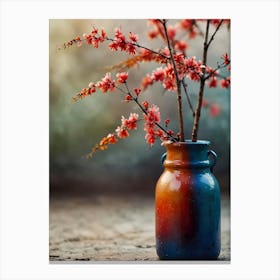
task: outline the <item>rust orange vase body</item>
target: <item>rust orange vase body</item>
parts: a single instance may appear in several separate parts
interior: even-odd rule
[[[165,168],[156,185],[155,202],[156,226],[156,245],[157,253],[160,259],[174,260],[178,259],[193,260],[198,259],[202,260],[215,259],[219,256],[220,250],[220,192],[219,185],[212,171],[215,164],[217,156],[213,151],[209,150],[210,141],[199,141],[195,142],[188,141],[184,142],[165,144],[167,152],[166,157],[163,164]],[[212,162],[209,158],[210,154],[215,158]]]

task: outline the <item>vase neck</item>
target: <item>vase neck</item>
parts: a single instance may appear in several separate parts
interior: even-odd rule
[[[210,143],[207,141],[201,141],[193,142],[189,141],[187,142],[179,142],[167,144],[165,145],[167,152],[166,159],[164,163],[164,167],[175,168],[206,168],[210,166],[210,162],[208,156]]]

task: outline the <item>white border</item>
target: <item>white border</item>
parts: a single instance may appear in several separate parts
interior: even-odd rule
[[[1,1],[1,185],[0,200],[1,210],[0,279],[9,279],[141,279],[279,279],[279,169],[279,1],[273,1],[105,1],[10,1]],[[189,18],[232,18],[232,96],[231,101],[232,111],[231,138],[232,174],[231,264],[216,265],[196,264],[153,265],[149,264],[127,265],[50,265],[48,261],[48,45],[48,18],[154,18],[156,17]]]

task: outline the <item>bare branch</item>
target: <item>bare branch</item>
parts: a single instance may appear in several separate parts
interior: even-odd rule
[[[186,95],[189,106],[192,113],[193,117],[195,116],[195,112],[191,103],[190,97],[187,90],[187,85],[183,79],[182,83],[184,90],[184,91]]]
[[[184,127],[183,122],[182,105],[181,88],[181,84],[178,73],[176,65],[173,54],[173,50],[172,50],[168,34],[167,30],[166,21],[167,20],[163,19],[163,25],[169,50],[174,71],[176,79],[177,89],[177,98],[178,106],[179,124],[179,140],[182,142],[184,142]]]

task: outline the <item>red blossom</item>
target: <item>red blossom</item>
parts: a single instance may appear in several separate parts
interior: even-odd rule
[[[117,51],[119,46],[117,41],[114,41],[109,44],[109,48],[114,51]]]
[[[195,30],[191,30],[189,34],[189,38],[192,39],[196,37],[197,36],[197,32]]]
[[[230,85],[230,77],[225,78],[227,79],[222,79],[220,82],[221,87],[224,88],[228,88]]]
[[[229,57],[227,53],[226,52],[223,56],[222,54],[222,59],[224,60],[224,64],[227,65],[231,62],[230,61]]]
[[[169,129],[167,132],[168,134],[173,136],[175,134],[173,130]]]
[[[104,30],[105,29],[102,29],[100,34],[98,33],[98,29],[94,28],[93,29],[90,34],[83,34],[83,36],[89,45],[93,45],[95,48],[99,48],[99,43],[105,42],[104,41],[106,37],[106,34]],[[80,40],[78,40],[79,42],[80,44]]]
[[[145,139],[148,144],[152,146],[155,142],[156,138],[154,133],[149,133],[147,132],[145,136]]]
[[[141,92],[141,89],[139,88],[135,88],[133,89],[137,97],[138,96],[139,96]]]
[[[192,39],[196,37],[197,35],[197,31],[194,29],[196,28],[195,25],[195,20],[189,19],[183,19],[182,21],[181,19],[180,26],[181,28],[189,32],[189,38]]]
[[[127,43],[126,46],[126,50],[129,54],[134,55],[136,54],[136,48],[133,44],[129,43]]]
[[[175,27],[171,27],[171,25],[168,29],[168,36],[170,40],[173,40],[175,38],[176,34],[176,28]]]
[[[220,24],[221,20],[222,19],[214,19],[210,20],[210,23],[215,25],[218,26]]]
[[[96,92],[95,84],[92,82],[90,82],[88,88],[84,88],[78,93],[73,97],[72,96],[72,101],[75,102],[86,97],[86,96],[90,96],[91,95],[95,92]]]
[[[208,73],[210,78],[210,76],[217,76],[219,72],[218,70],[215,71],[212,67],[206,66],[205,71],[205,73]]]
[[[117,28],[116,30],[115,28],[115,36],[113,41],[109,44],[109,48],[114,51],[121,50],[121,51],[125,51],[130,54],[133,55],[137,54],[136,53],[136,46],[134,45],[137,41],[139,36],[131,32],[129,36],[130,42],[126,41],[125,35],[124,35],[120,29],[121,28]]]
[[[115,144],[117,141],[117,139],[115,135],[113,134],[108,134],[107,138],[108,142],[108,143],[113,144]]]
[[[100,42],[103,42],[106,38],[106,33],[104,29],[102,29],[101,32],[100,38]]]
[[[116,76],[118,78],[118,82],[121,83],[125,83],[128,77],[128,73],[126,72],[120,72],[122,73],[117,73]]]
[[[180,25],[182,28],[188,30],[193,28],[193,20],[183,19],[182,21],[181,19]]]
[[[132,99],[131,95],[126,95],[125,100],[126,102],[130,102]]]
[[[159,107],[153,104],[148,110],[147,112],[147,116],[146,114],[145,117],[146,122],[159,123],[160,121],[160,116]]]
[[[213,88],[217,87],[218,81],[216,77],[215,77],[211,78],[211,79],[208,84],[209,88]]]
[[[211,117],[215,117],[221,114],[221,107],[218,103],[214,103],[210,105],[210,108],[209,113]]]
[[[167,45],[167,36],[171,47],[162,47],[158,50],[149,50],[144,46],[137,45],[139,35],[132,32],[126,37],[120,28],[116,28],[113,39],[106,37],[106,33],[103,28],[100,32],[97,28],[93,28],[89,34],[84,34],[83,41],[79,36],[65,44],[64,48],[75,43],[79,46],[84,41],[96,48],[105,40],[110,41],[109,48],[114,51],[123,51],[131,55],[136,55],[125,62],[125,68],[123,62],[117,66],[120,69],[126,69],[142,62],[152,62],[161,65],[143,78],[141,88],[134,88],[131,92],[126,84],[127,93],[124,101],[129,102],[133,100],[140,106],[143,112],[145,137],[146,141],[149,145],[153,145],[157,139],[165,140],[170,139],[176,142],[176,138],[170,137],[175,134],[172,130],[168,130],[169,119],[164,120],[165,129],[160,126],[161,117],[159,107],[155,105],[150,106],[147,101],[142,102],[142,107],[137,99],[140,93],[155,82],[161,82],[162,86],[169,91],[175,91],[177,87],[176,79],[180,81],[186,78],[192,81],[200,81],[204,86],[205,81],[209,88],[216,88],[218,84],[218,71],[207,65],[204,58],[204,63],[186,55],[185,51],[189,46],[184,40],[176,40],[177,32],[184,30],[183,34],[178,34],[178,38],[187,32],[188,37],[192,38],[196,37],[198,33],[204,36],[202,30],[198,21],[205,22],[206,20],[191,20],[186,19],[182,20],[175,26],[169,26],[165,25],[166,21],[154,19],[148,21],[153,29],[147,34],[151,38],[162,37],[165,46]],[[137,129],[137,123],[139,118],[138,114],[131,113],[128,119],[122,116],[120,126],[118,126],[114,132],[109,134],[105,137],[93,148],[93,152],[96,150],[103,150],[107,149],[108,144],[114,144],[120,139],[127,138],[131,130]],[[81,90],[73,99],[74,101],[81,99],[94,93],[97,88],[103,92],[113,91],[117,88],[116,81],[111,78],[111,73],[106,73],[105,77],[96,83],[90,82],[88,87]],[[203,98],[201,106],[209,108],[210,117],[215,117],[221,114],[222,109],[218,103],[210,103]],[[217,69],[226,67],[230,70],[230,59],[227,53],[222,55],[223,64],[218,64]],[[121,72],[116,74],[117,82],[121,84],[126,83],[128,76],[128,72]],[[230,85],[230,77],[220,79],[220,86],[227,89]],[[221,23],[221,19],[213,19],[209,22],[217,27]],[[177,134],[179,140],[183,134],[180,130],[180,135]],[[229,20],[224,20],[224,22],[229,24]],[[176,63],[174,67],[172,63]]]
[[[146,62],[150,62],[151,61],[155,58],[154,54],[150,51],[146,49],[141,49],[140,51],[141,59]]]
[[[158,131],[156,128],[156,123],[159,123],[160,121],[160,115],[159,108],[155,105],[154,104],[147,110],[147,114],[144,114],[144,118],[145,122],[144,130],[146,131],[146,135],[145,138],[147,143],[151,145],[153,145],[156,139],[156,137],[163,131]]]
[[[153,80],[149,74],[147,74],[142,80],[142,86],[144,90],[149,86],[153,84]]]
[[[145,100],[142,104],[143,107],[147,110],[149,106],[149,103],[146,101]]]
[[[159,68],[158,68],[154,71],[153,71],[152,75],[152,79],[155,81],[163,81],[165,76],[162,67]]]
[[[170,64],[168,64],[164,70],[165,76],[172,79],[175,79],[174,69],[172,65]]]
[[[122,127],[128,129],[128,130],[137,129],[137,123],[139,116],[139,115],[135,113],[131,113],[129,117],[129,119],[127,119],[123,117],[122,118]]]
[[[94,88],[95,86],[96,85],[92,82],[90,82],[88,86],[90,88]]]
[[[191,71],[188,75],[188,77],[191,79],[189,80],[198,81],[200,80],[200,74],[194,71]]]
[[[122,138],[126,138],[130,135],[129,134],[128,130],[137,129],[137,122],[139,117],[138,114],[132,112],[127,120],[123,115],[121,121],[122,122],[121,126],[118,126],[116,130],[117,136],[122,139]]]
[[[125,138],[127,138],[129,135],[128,130],[122,127],[118,126],[116,130],[117,136],[122,139]]]
[[[129,38],[132,42],[137,43],[138,39],[138,35],[133,33],[134,32],[130,32]]]
[[[93,148],[91,153],[87,155],[89,156],[86,157],[90,157],[97,151],[95,150],[99,150],[98,149],[102,151],[107,149],[108,148],[108,144],[113,144],[117,143],[118,140],[117,139],[115,135],[116,134],[108,134],[107,136],[100,140],[99,144],[98,144]]]
[[[115,31],[115,37],[116,39],[121,41],[125,41],[125,37],[120,28],[116,28]]]
[[[184,50],[188,49],[188,44],[186,42],[182,41],[176,41],[175,48],[177,50],[182,51],[186,51]]]
[[[100,81],[95,85],[101,90],[101,91],[105,93],[109,91],[110,90],[111,92],[115,90],[116,86],[115,81],[111,79],[111,73],[106,73],[105,77]]]
[[[178,88],[177,87],[174,79],[172,79],[168,78],[170,79],[165,79],[163,83],[163,87],[169,91],[174,91]]]
[[[159,32],[157,30],[153,30],[148,32],[148,36],[151,40],[152,39],[156,38],[159,34]]]
[[[147,21],[148,26],[149,25],[151,25],[155,28],[153,30],[148,32],[148,35],[150,39],[153,39],[159,36],[162,36],[160,37],[165,38],[163,25],[162,24],[160,20],[156,19],[151,19]]]
[[[170,119],[166,119],[164,122],[166,126],[170,123]]]

